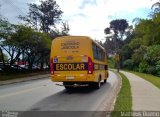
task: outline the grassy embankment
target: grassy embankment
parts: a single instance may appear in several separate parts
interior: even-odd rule
[[[121,112],[129,111],[130,113],[132,110],[132,103],[131,88],[128,80],[124,74],[120,73],[120,75],[122,78],[122,86],[119,93],[117,98],[116,101],[115,105],[114,110],[111,114],[111,117],[115,117],[120,116]],[[150,82],[157,87],[160,88],[160,77],[155,76],[150,74],[141,73],[132,71],[127,71],[130,72]]]
[[[160,77],[159,77],[149,74],[141,73],[139,72],[127,71],[130,72],[138,76],[139,76],[144,79],[150,82],[157,87],[160,88]]]
[[[15,73],[10,73],[6,74],[8,73],[2,74],[0,74],[0,81],[8,80],[22,78],[32,76],[41,75],[49,73],[49,71],[36,71],[34,72],[29,72]]]
[[[120,73],[119,73],[122,79],[122,85],[120,91],[116,100],[113,112],[111,113],[111,117],[116,117],[121,116],[121,112],[125,112],[127,111],[131,112],[132,110],[132,102],[131,87],[129,81],[124,74]]]

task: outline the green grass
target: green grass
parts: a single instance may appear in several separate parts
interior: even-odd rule
[[[139,72],[127,71],[133,73],[138,76],[139,76],[144,79],[150,82],[157,87],[160,88],[160,77],[159,77],[149,74],[141,73]]]
[[[0,81],[2,81],[14,79],[22,78],[32,76],[41,75],[49,73],[49,71],[39,71],[35,72],[31,72],[21,73],[16,73],[4,74],[0,74]]]
[[[132,110],[132,102],[131,87],[129,81],[124,74],[120,73],[119,73],[122,78],[122,85],[120,91],[116,100],[113,112],[111,113],[111,117],[116,117],[120,116],[121,112],[127,112],[125,111],[131,112]]]

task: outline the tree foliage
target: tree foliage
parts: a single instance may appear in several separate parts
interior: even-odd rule
[[[124,57],[124,61],[123,63],[124,67],[128,68],[130,69],[129,65],[132,65],[133,63],[132,70],[136,70],[140,72],[144,72],[153,74],[157,75],[160,74],[159,63],[160,57],[159,53],[160,47],[160,13],[154,13],[154,15],[150,18],[152,19],[140,19],[135,25],[135,27],[132,34],[130,35],[129,40],[130,41],[126,41],[125,45],[121,48],[122,56],[123,59]],[[128,40],[128,37],[127,38]],[[129,51],[130,50],[132,51]]]
[[[154,13],[159,13],[160,11],[160,1],[159,1],[155,3],[154,3],[151,8],[154,9]]]
[[[119,19],[115,20],[112,20],[110,23],[110,29],[113,30],[113,31],[116,36],[117,37],[119,38],[117,39],[122,39],[122,38],[124,34],[126,29],[127,29],[128,25],[127,21],[124,19]]]
[[[47,55],[49,55],[50,49],[51,41],[48,36],[47,34],[41,32],[37,32],[32,29],[33,28],[22,26],[18,26],[17,31],[12,35],[10,40],[6,43],[8,43],[8,45],[18,47],[16,48],[20,49],[19,53],[24,55],[24,57],[29,64],[30,70],[32,67],[33,63],[44,62],[45,59],[49,59]],[[39,61],[40,60],[42,61]]]
[[[48,33],[50,32],[52,27],[55,27],[56,23],[58,23],[61,19],[62,13],[63,13],[60,8],[58,4],[57,4],[55,0],[47,0],[45,1],[41,0],[39,5],[32,3],[34,4],[29,4],[29,11],[28,15],[24,17],[22,16],[20,16],[20,18],[27,22],[27,23],[33,27],[35,27],[35,29],[39,29],[41,31]]]
[[[45,64],[45,66],[49,66],[50,48],[52,39],[57,38],[55,37],[61,36],[68,35],[70,29],[68,24],[66,21],[62,21],[61,17],[63,13],[55,0],[40,0],[40,4],[28,4],[29,6],[29,11],[27,15],[25,16],[19,16],[19,18],[23,20],[25,24],[18,25],[12,24],[5,19],[1,17],[0,18],[0,62],[3,62],[3,69],[9,72],[12,70],[13,65],[18,64],[16,63],[22,62],[23,64],[27,64],[29,70],[32,70],[32,66],[35,65],[40,66],[42,70],[43,69]],[[61,28],[59,29],[56,27],[57,23],[59,27],[61,24]]]
[[[124,19],[115,19],[117,20],[113,20],[110,22],[110,26],[106,28],[105,28],[104,32],[106,33],[104,34],[110,34],[111,32],[112,31],[113,31],[115,36],[116,36],[117,39],[123,39],[123,34],[124,36],[125,31],[128,27],[128,22]]]
[[[38,32],[31,28],[32,27],[28,27],[21,25],[13,25],[11,24],[7,21],[2,21],[1,19],[0,26],[1,32],[0,39],[1,37],[0,46],[0,60],[4,61],[3,62],[4,67],[5,65],[5,61],[7,62],[9,63],[9,66],[6,67],[11,67],[16,62],[23,59],[23,61],[27,61],[29,64],[31,70],[33,63],[35,64],[36,63],[49,62],[45,60],[49,60],[50,49],[51,41],[50,37],[46,34],[41,32]],[[6,58],[7,58],[4,52],[7,53],[9,60],[7,61]],[[23,58],[20,57],[23,56]]]
[[[107,35],[106,40],[106,46],[109,46],[111,42],[112,44],[113,42],[112,47],[114,44],[114,47],[112,51],[119,51],[119,47],[120,49],[123,44],[123,41],[122,43],[127,27],[128,29],[128,24],[126,20],[124,19],[115,19],[117,20],[113,20],[110,22],[110,26],[104,29],[104,33]]]
[[[105,34],[110,36],[106,37],[106,42],[103,44],[106,44],[107,48],[107,50],[113,49],[114,45],[116,48],[114,40],[112,43],[112,39],[116,40],[116,42],[121,39],[122,45],[123,46],[119,46],[120,52],[121,53],[122,67],[124,67],[128,69],[152,74],[160,76],[160,50],[160,12],[159,1],[152,6],[154,10],[151,17],[147,19],[134,18],[133,22],[135,25],[133,29],[133,27],[127,28],[128,32],[126,30],[127,25],[123,19],[123,24],[122,26],[120,22],[119,24],[119,20],[114,20],[110,22],[110,27],[108,27],[104,30]],[[112,34],[114,36],[111,36],[108,34]]]
[[[15,49],[14,51],[14,48],[10,47],[7,46],[5,42],[10,39],[11,34],[14,33],[15,27],[16,26],[10,23],[5,19],[4,18],[0,18],[0,52],[1,58],[0,58],[3,64],[4,67],[5,65],[6,57],[3,50],[9,50],[7,52],[11,53],[9,54],[11,59],[14,57],[12,53],[14,53]]]

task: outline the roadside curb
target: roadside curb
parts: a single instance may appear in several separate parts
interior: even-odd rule
[[[114,73],[116,76],[117,82],[116,80],[116,85],[114,85],[113,90],[114,91],[110,91],[110,95],[108,96],[109,100],[109,101],[105,99],[101,102],[103,103],[97,108],[101,108],[102,111],[106,111],[106,109],[109,113],[110,112],[114,110],[115,101],[120,90],[122,82],[121,81],[121,76],[120,78],[119,74],[112,70],[109,70],[109,71]],[[106,116],[108,117],[108,115]]]
[[[121,78],[120,79],[116,78],[118,79],[118,83],[116,89],[115,87],[115,91],[116,93],[115,92],[113,103],[111,105],[110,111],[113,111],[114,109],[115,103],[117,99],[119,93],[122,86],[122,78],[116,70],[112,69],[109,71],[111,71],[117,75],[117,77]]]
[[[33,76],[22,78],[15,79],[3,81],[0,81],[0,86],[3,85],[11,84],[15,83],[28,81],[33,80],[39,79],[46,78],[50,77],[50,74],[45,74],[43,75],[39,75]]]

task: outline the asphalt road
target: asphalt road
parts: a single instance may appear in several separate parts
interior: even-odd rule
[[[27,110],[34,111],[103,111],[110,110],[116,95],[117,89],[118,89],[119,79],[113,72],[110,72],[110,75],[108,80],[106,84],[102,84],[101,88],[97,90],[89,88],[83,88],[71,90],[67,91],[64,87],[55,85],[55,83],[51,82],[50,78],[40,79],[17,83],[6,85],[0,86],[0,110],[19,111],[29,111]]]

